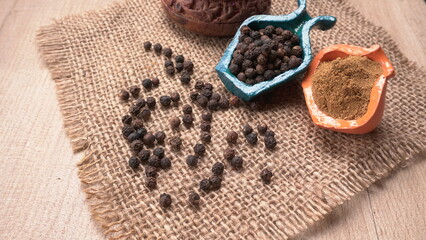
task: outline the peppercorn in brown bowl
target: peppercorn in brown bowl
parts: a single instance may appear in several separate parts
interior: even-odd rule
[[[291,14],[281,16],[259,15],[248,18],[240,27],[231,42],[228,46],[223,56],[216,67],[217,72],[219,77],[229,91],[243,100],[249,101],[259,95],[269,91],[284,83],[295,79],[299,76],[303,75],[312,59],[312,55],[309,34],[310,30],[314,27],[318,27],[322,30],[327,30],[331,28],[335,25],[336,19],[330,16],[320,16],[315,18],[311,18],[306,11],[306,0],[298,0],[299,8]],[[247,50],[248,54],[244,54],[243,58],[234,52],[241,51],[239,43],[245,42],[246,44],[251,45],[252,49]],[[263,54],[264,50],[268,53],[275,51],[277,52],[276,56],[265,55],[265,59],[256,59]],[[299,49],[284,50],[286,41],[290,41],[287,47],[301,46]],[[252,61],[253,65],[243,65],[244,60]],[[264,70],[257,66],[258,61],[263,62]],[[283,50],[279,53],[279,44],[282,44]],[[262,36],[266,36],[273,39],[269,40]],[[244,78],[241,70],[244,70],[245,80]],[[277,63],[276,58],[283,62]],[[274,39],[275,34],[279,39]],[[261,47],[268,48],[269,44],[270,50]],[[290,59],[292,64],[290,69]],[[268,67],[269,62],[272,66]],[[256,77],[257,79],[251,80]]]

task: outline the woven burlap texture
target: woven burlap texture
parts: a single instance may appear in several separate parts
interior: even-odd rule
[[[171,47],[175,53],[183,54],[195,63],[194,79],[211,82],[222,95],[229,96],[213,69],[227,45],[229,39],[207,38],[188,33],[167,20],[158,1],[127,0],[119,2],[104,10],[64,18],[47,27],[42,28],[38,35],[38,45],[55,82],[66,129],[75,151],[86,150],[86,155],[78,165],[80,177],[93,217],[110,239],[285,239],[298,233],[377,180],[384,177],[393,169],[407,164],[412,157],[425,149],[426,139],[425,111],[426,95],[425,73],[403,55],[385,31],[368,22],[344,0],[332,1],[310,1],[308,9],[312,16],[325,15],[337,16],[338,22],[334,28],[325,32],[318,30],[311,32],[314,53],[331,44],[345,43],[368,47],[379,43],[387,52],[397,71],[397,76],[389,81],[386,110],[382,123],[373,133],[361,136],[341,134],[317,128],[312,123],[305,105],[301,88],[298,82],[282,87],[277,94],[278,102],[262,111],[252,111],[244,106],[214,113],[212,127],[213,142],[207,145],[207,153],[196,170],[188,169],[184,157],[192,152],[192,146],[199,141],[200,108],[194,105],[195,127],[188,129],[182,127],[179,132],[169,129],[168,118],[181,115],[181,106],[163,109],[158,105],[147,125],[150,131],[164,130],[168,136],[181,136],[184,143],[181,152],[173,152],[166,146],[167,155],[172,159],[172,169],[159,173],[157,190],[149,191],[144,185],[144,174],[142,170],[134,171],[128,167],[127,160],[130,155],[127,144],[121,136],[121,116],[127,112],[129,105],[121,103],[117,96],[118,90],[137,84],[144,78],[158,76],[161,81],[161,86],[150,91],[142,90],[141,96],[158,96],[177,91],[182,95],[182,103],[189,103],[189,93],[193,87],[182,86],[177,77],[167,77],[163,70],[164,58],[143,50],[143,42],[149,40]],[[232,171],[227,165],[222,189],[202,196],[201,209],[195,210],[188,205],[187,196],[190,191],[198,191],[198,182],[209,175],[212,164],[217,161],[224,161],[221,153],[227,146],[223,135],[230,130],[238,130],[247,123],[266,122],[276,133],[278,144],[276,151],[266,151],[261,137],[257,146],[249,146],[241,135],[235,150],[245,159],[244,171],[240,172]],[[286,14],[296,9],[296,1],[279,0],[273,1],[272,14]],[[170,210],[161,210],[157,200],[162,192],[170,193],[174,202]],[[263,167],[268,167],[275,173],[271,185],[263,185],[258,175]]]

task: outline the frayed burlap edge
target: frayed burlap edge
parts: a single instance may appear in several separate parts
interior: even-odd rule
[[[120,239],[127,238],[133,234],[132,230],[124,229],[122,224],[125,220],[121,216],[119,209],[114,209],[111,203],[108,188],[105,184],[103,174],[98,172],[96,166],[102,162],[94,157],[99,149],[93,149],[87,139],[87,134],[81,114],[79,114],[77,93],[67,58],[68,45],[62,40],[64,34],[59,21],[54,24],[41,28],[37,35],[37,44],[56,85],[60,108],[64,118],[64,126],[67,134],[71,139],[72,148],[74,152],[85,150],[85,156],[77,165],[79,169],[78,174],[83,186],[83,191],[85,192],[91,213],[96,222],[101,226],[104,233],[109,239]],[[302,204],[287,216],[290,221],[284,222],[286,231],[284,238],[291,237],[306,229],[315,222],[322,219],[336,207],[340,205],[378,180],[387,176],[392,170],[407,166],[411,159],[424,153],[425,147],[422,143],[420,147],[405,146],[397,151],[397,155],[390,156],[386,151],[381,153],[388,161],[379,167],[381,171],[372,176],[357,176],[353,173],[345,179],[336,179],[324,188],[318,190],[316,196]],[[419,66],[405,57],[391,37],[383,28],[375,26],[364,18],[347,0],[343,0],[342,3],[347,11],[357,18],[360,22],[374,26],[376,34],[382,37],[399,58],[401,63],[409,69],[424,70]],[[102,11],[108,11],[120,3],[115,3]],[[325,194],[334,198],[324,198]],[[411,150],[407,154],[406,149]],[[90,14],[95,11],[86,13]]]

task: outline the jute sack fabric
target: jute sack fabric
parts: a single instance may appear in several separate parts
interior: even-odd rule
[[[192,146],[199,141],[200,108],[194,105],[195,127],[173,132],[168,125],[168,118],[181,115],[181,106],[163,109],[158,105],[147,125],[150,131],[164,130],[168,137],[181,136],[184,142],[181,152],[172,152],[166,144],[166,153],[172,160],[172,169],[160,173],[157,190],[149,191],[144,185],[144,174],[142,170],[134,171],[128,167],[127,160],[130,155],[127,144],[121,136],[121,118],[128,110],[129,104],[122,104],[117,97],[118,90],[137,84],[144,78],[158,76],[161,81],[160,87],[141,93],[142,97],[165,95],[177,90],[182,95],[182,103],[190,103],[188,95],[192,87],[181,85],[177,77],[167,77],[163,71],[164,58],[143,50],[143,42],[150,40],[172,48],[175,53],[183,54],[195,63],[195,79],[211,82],[223,96],[229,96],[213,70],[229,40],[196,36],[168,22],[160,6],[160,1],[126,0],[103,10],[64,18],[41,29],[37,37],[40,50],[57,86],[58,99],[64,117],[65,127],[75,151],[86,150],[86,155],[78,165],[80,178],[94,219],[100,224],[109,239],[285,239],[298,233],[377,180],[386,176],[391,170],[407,164],[413,156],[422,152],[426,145],[426,94],[425,73],[403,55],[385,31],[367,21],[344,0],[330,1],[310,1],[308,9],[313,16],[330,15],[338,17],[337,25],[327,32],[313,31],[311,35],[314,51],[333,44],[344,43],[368,47],[379,43],[387,52],[397,71],[397,77],[389,81],[386,110],[382,124],[373,133],[361,136],[341,134],[317,128],[311,123],[299,83],[288,84],[275,93],[275,102],[263,111],[252,111],[246,107],[237,107],[214,113],[212,127],[213,142],[207,145],[207,153],[196,170],[189,170],[184,157],[192,152]],[[230,130],[238,130],[246,122],[252,123],[265,122],[276,132],[278,144],[276,151],[266,151],[261,139],[255,148],[248,145],[241,136],[235,150],[245,159],[244,171],[240,172],[232,171],[227,165],[222,189],[202,196],[202,205],[197,211],[187,205],[187,196],[190,191],[198,191],[198,184],[201,179],[209,176],[212,163],[223,160],[222,152],[227,146],[223,135]],[[273,1],[272,14],[286,14],[296,9],[296,1]],[[171,194],[173,200],[172,209],[162,210],[158,203],[159,194],[165,192]],[[265,166],[275,172],[271,185],[263,185],[258,175]]]

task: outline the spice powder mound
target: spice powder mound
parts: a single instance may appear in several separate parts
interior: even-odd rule
[[[314,75],[313,86],[313,96],[316,104],[321,111],[334,118],[349,120],[354,120],[360,118],[366,113],[370,98],[370,95],[373,85],[382,72],[381,65],[363,56],[349,56],[345,58],[338,58],[332,61],[324,62],[319,65]]]

